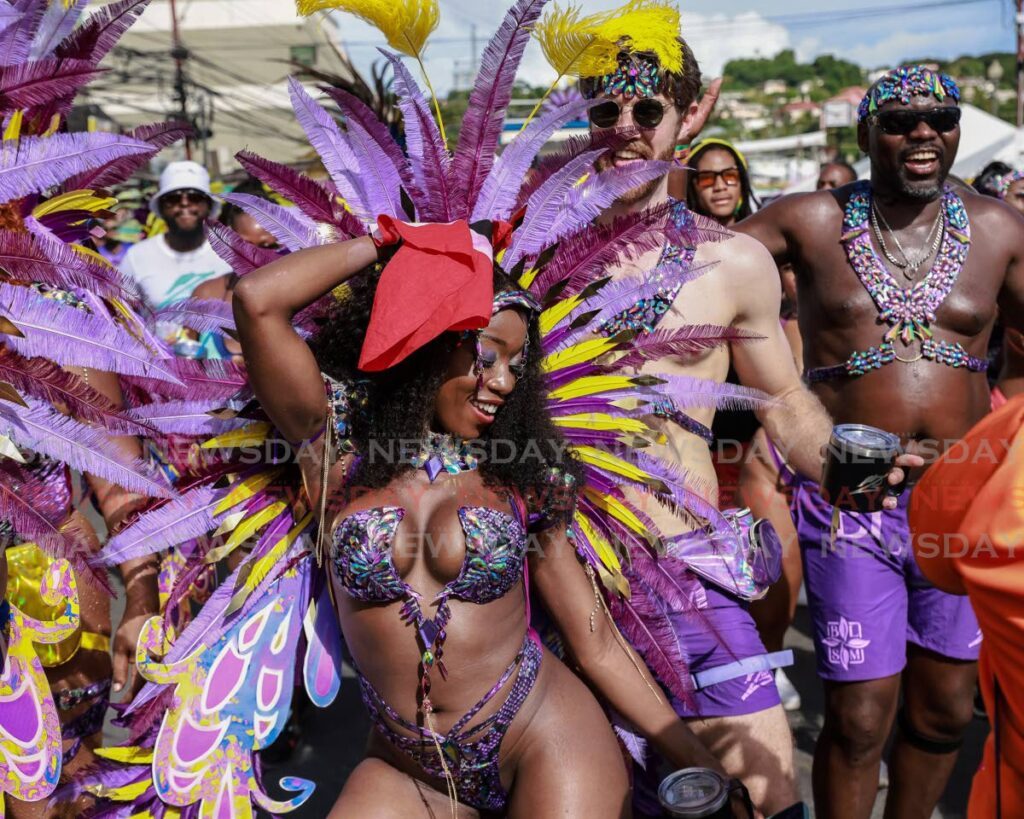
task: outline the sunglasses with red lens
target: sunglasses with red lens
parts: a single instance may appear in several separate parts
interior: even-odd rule
[[[694,173],[694,179],[697,189],[702,190],[713,188],[718,177],[721,177],[724,183],[730,187],[735,187],[741,183],[741,175],[738,167],[732,167],[717,171],[707,170]]]
[[[662,121],[665,114],[666,106],[660,101],[653,99],[643,99],[635,103],[631,110],[633,121],[640,129],[655,129]],[[619,103],[613,100],[609,100],[591,108],[589,114],[591,123],[598,128],[607,128],[614,127],[619,121],[624,109]]]

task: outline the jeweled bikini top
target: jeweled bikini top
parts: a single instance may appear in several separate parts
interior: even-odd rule
[[[857,182],[845,210],[842,239],[850,265],[871,296],[879,312],[879,319],[890,326],[879,345],[854,353],[842,364],[811,369],[804,374],[808,382],[815,383],[835,378],[860,376],[896,361],[911,363],[924,359],[956,368],[965,368],[972,372],[984,372],[988,367],[988,361],[970,356],[960,343],[935,340],[929,325],[936,320],[936,312],[953,288],[966,260],[970,242],[970,224],[962,201],[950,186],[945,188],[941,204],[944,224],[944,236],[935,263],[925,278],[909,288],[901,288],[877,254],[870,240],[869,218],[872,200],[870,182]],[[903,358],[897,349],[897,340],[902,346],[920,345],[916,356]]]

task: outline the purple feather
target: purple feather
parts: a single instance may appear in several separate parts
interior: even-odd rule
[[[561,169],[569,162],[584,153],[597,150],[604,154],[624,147],[635,138],[639,132],[635,129],[607,129],[595,133],[571,138],[565,141],[557,151],[540,159],[532,173],[520,190],[517,202],[517,209],[525,205],[531,195],[554,174]]]
[[[173,399],[205,401],[206,400],[225,400],[232,397],[248,384],[245,368],[231,361],[176,358],[167,363],[180,383],[174,384],[141,376],[126,376],[125,380],[150,391],[153,395]]]
[[[29,60],[39,60],[50,54],[57,46],[72,30],[79,19],[88,0],[75,0],[66,6],[64,2],[49,4],[40,26],[36,33],[30,49]]]
[[[21,330],[25,337],[5,336],[3,342],[24,356],[48,358],[63,366],[82,366],[123,374],[177,382],[178,378],[171,367],[173,360],[158,358],[137,340],[107,317],[82,311],[45,298],[28,288],[0,283],[0,308]]]
[[[18,390],[54,405],[63,406],[70,415],[82,421],[99,424],[112,433],[131,435],[147,435],[153,432],[152,428],[129,417],[106,397],[85,383],[83,379],[66,371],[46,358],[24,358],[0,344],[0,380],[8,382]]]
[[[735,327],[726,327],[714,325],[688,325],[683,327],[668,329],[658,329],[650,333],[645,333],[630,342],[631,352],[617,363],[617,367],[639,367],[646,361],[656,360],[667,357],[691,357],[720,346],[735,343],[763,339],[761,335]]]
[[[120,157],[107,164],[74,176],[66,180],[61,187],[64,191],[104,188],[121,184],[144,165],[159,150],[187,137],[194,132],[188,123],[177,121],[169,121],[141,126],[129,131],[126,135],[151,146],[152,152]]]
[[[716,506],[705,500],[711,493],[711,489],[703,482],[693,478],[679,465],[666,463],[665,461],[642,452],[634,452],[633,462],[655,479],[661,485],[645,488],[662,504],[689,519],[695,519],[701,523],[710,522],[716,528],[727,524]]]
[[[657,211],[647,211],[618,217],[609,225],[597,224],[588,226],[578,233],[563,240],[551,260],[531,284],[531,292],[545,300],[551,287],[568,279],[569,287],[564,294],[572,296],[593,280],[605,275],[607,267],[626,254],[640,255],[660,246],[665,240],[654,228],[667,212],[667,206]]]
[[[693,701],[693,683],[689,673],[687,660],[669,617],[657,600],[631,582],[632,597],[629,601],[617,596],[611,598],[609,605],[614,620],[623,635],[640,655],[657,680],[675,697],[684,703]]]
[[[367,105],[341,88],[323,88],[325,92],[335,101],[344,117],[350,146],[354,151],[362,173],[361,179],[366,196],[366,202],[374,215],[387,214],[397,218],[405,218],[401,200],[400,189],[404,186],[407,190],[413,186],[413,180],[406,159],[391,133]]]
[[[517,0],[515,6],[508,11],[501,25],[484,52],[467,111],[462,123],[453,169],[453,190],[455,197],[454,218],[467,218],[491,169],[519,64],[531,36],[531,27],[539,18],[546,0]]]
[[[546,113],[532,123],[515,137],[494,164],[483,185],[474,207],[470,222],[486,219],[497,220],[507,219],[514,210],[519,189],[539,151],[558,128],[577,117],[594,103],[581,98],[565,106]]]
[[[58,46],[55,56],[62,59],[82,59],[97,63],[113,48],[124,33],[137,19],[147,7],[149,0],[120,0],[102,7]]]
[[[224,200],[240,207],[292,252],[324,243],[318,233],[316,223],[295,208],[287,208],[258,196],[250,194],[237,193],[225,195]]]
[[[570,235],[594,220],[622,196],[635,189],[664,176],[670,168],[669,163],[645,162],[637,165],[613,169],[591,176],[581,184],[571,187],[552,227],[547,242],[533,249],[528,244],[524,255],[532,255],[565,236]]]
[[[213,417],[210,413],[223,408],[223,401],[193,401],[188,400],[153,403],[135,409],[132,413],[133,417],[150,424],[165,435],[182,435],[196,437],[214,436],[244,426],[248,421],[242,418],[226,420]]]
[[[658,375],[666,383],[658,387],[658,391],[670,398],[679,408],[715,408],[721,410],[755,410],[764,408],[772,403],[773,399],[762,391],[733,384],[717,382],[713,380],[679,375]]]
[[[642,768],[646,770],[647,741],[640,736],[617,722],[613,722],[613,729],[626,751],[634,762]]]
[[[298,209],[310,218],[317,221],[331,223],[335,221],[336,209],[331,195],[322,185],[287,166],[263,158],[247,151],[242,151],[235,155],[240,164],[253,176],[269,186],[277,193],[295,204]]]
[[[27,108],[45,105],[55,100],[73,96],[76,91],[103,72],[90,61],[45,59],[37,61],[0,67],[0,109]]]
[[[332,180],[347,203],[360,217],[369,221],[375,216],[368,207],[366,195],[361,182],[362,170],[345,134],[341,130],[337,122],[314,101],[295,78],[289,78],[289,92],[297,120],[320,157]]]
[[[47,501],[61,493],[53,493],[48,483],[39,480],[33,472],[22,465],[4,458],[0,463],[0,519],[8,521],[19,536],[36,543],[49,554],[55,557],[65,557],[82,552],[87,541],[85,534],[63,527],[67,520],[67,512],[60,503],[57,508]],[[62,472],[58,478],[64,480]]]
[[[47,137],[25,137],[0,143],[0,202],[10,202],[32,193],[39,193],[58,185],[69,177],[89,169],[105,165],[119,157],[153,153],[152,146],[129,137],[99,132],[93,133],[60,133]]]
[[[26,407],[4,408],[5,414],[0,417],[0,426],[8,436],[21,445],[65,463],[74,469],[92,474],[135,492],[155,497],[171,497],[173,493],[147,462],[137,459],[125,457],[102,429],[87,425],[56,412],[47,404],[25,395]]]
[[[188,299],[158,310],[153,320],[172,322],[200,333],[223,333],[224,329],[235,329],[235,323],[231,305],[228,301],[216,300]]]
[[[529,255],[524,249],[530,247],[542,250],[554,243],[548,240],[551,228],[569,192],[587,173],[592,172],[592,167],[600,152],[592,151],[575,158],[553,176],[532,195],[527,203],[525,218],[513,235],[513,242],[503,258],[503,265],[510,268]]]
[[[6,27],[0,37],[0,64],[5,65],[24,64],[28,59],[29,51],[36,32],[42,23],[48,4],[45,0],[19,0],[13,4],[15,11],[19,13],[18,19]]]
[[[267,265],[280,257],[275,251],[259,247],[241,238],[236,232],[219,222],[207,220],[208,237],[214,250],[223,260],[229,264],[237,275],[242,276]]]
[[[91,291],[104,298],[116,298],[136,304],[141,297],[136,283],[119,272],[115,267],[99,262],[48,236],[35,235],[18,231],[0,231],[0,266],[13,280],[27,283],[42,282],[62,289]]]
[[[200,537],[217,528],[222,515],[215,515],[214,510],[226,494],[226,489],[216,490],[211,486],[200,485],[142,514],[130,525],[123,529],[110,539],[99,554],[99,559],[107,565],[114,565],[176,546],[193,538]]]
[[[696,247],[701,244],[721,242],[730,238],[734,235],[731,231],[712,219],[690,211],[689,216],[692,224],[677,225],[675,220],[668,220],[665,226],[666,238],[673,244],[685,247]]]
[[[414,184],[409,192],[416,202],[420,217],[427,221],[448,222],[454,218],[450,179],[452,162],[428,103],[417,83],[399,57],[382,49],[381,51],[391,64],[394,72],[393,89],[397,96],[397,104],[403,115],[407,151]]]

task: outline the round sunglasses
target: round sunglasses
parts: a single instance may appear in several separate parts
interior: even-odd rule
[[[882,111],[874,116],[874,120],[882,132],[889,135],[908,135],[916,129],[919,123],[924,122],[936,133],[949,133],[959,125],[962,113],[959,107],[942,107],[927,110],[914,110],[906,109]]]
[[[661,123],[664,117],[666,106],[660,101],[653,99],[643,99],[635,103],[631,110],[634,123],[641,129],[654,129]],[[590,121],[596,128],[607,128],[614,127],[620,120],[624,108],[615,100],[610,100],[592,107],[589,112]]]

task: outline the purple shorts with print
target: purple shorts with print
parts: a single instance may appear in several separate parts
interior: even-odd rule
[[[817,484],[799,480],[794,487],[792,511],[801,546],[808,603],[813,623],[818,673],[823,679],[842,682],[881,679],[901,672],[906,665],[906,643],[914,644],[951,660],[977,661],[982,635],[967,597],[943,593],[930,584],[919,571],[910,543],[906,509],[910,493],[904,492],[897,510],[874,513],[841,513],[834,544],[831,537],[832,507],[821,498]]]

